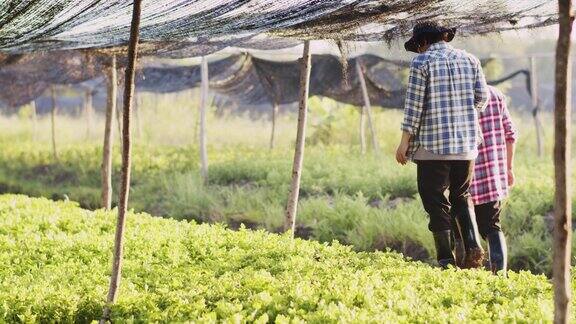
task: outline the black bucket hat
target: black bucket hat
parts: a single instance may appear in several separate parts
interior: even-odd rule
[[[406,51],[418,53],[418,40],[422,35],[429,34],[442,34],[447,33],[447,37],[446,41],[451,42],[455,36],[456,28],[449,28],[441,26],[439,23],[432,21],[424,21],[426,22],[421,22],[415,25],[413,29],[413,35],[404,45]]]

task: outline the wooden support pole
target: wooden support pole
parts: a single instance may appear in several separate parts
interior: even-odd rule
[[[208,63],[206,57],[202,57],[201,68],[201,90],[199,114],[200,114],[199,145],[201,168],[201,176],[205,184],[208,180],[208,166],[207,145],[206,122],[206,113],[207,107],[209,86]]]
[[[110,60],[110,64],[107,68],[106,72],[107,90],[107,101],[105,117],[105,123],[102,166],[101,170],[102,190],[101,196],[102,200],[102,207],[107,210],[111,210],[112,196],[112,157],[113,135],[113,117],[116,111],[117,83],[116,56],[112,56]]]
[[[122,126],[121,115],[122,113],[120,107],[121,107],[123,103],[122,104],[121,98],[117,98],[117,102],[116,107],[117,107],[115,116],[116,118],[117,126],[118,130],[118,134],[122,134]],[[120,147],[122,144],[122,136],[119,136],[119,141]]]
[[[55,122],[56,116],[57,107],[56,102],[56,94],[54,86],[51,86],[51,119],[51,136],[52,144],[53,156],[56,161],[58,161],[58,156],[56,142],[56,120]]]
[[[366,154],[366,131],[365,133],[366,127],[366,105],[362,105],[360,109],[360,113],[359,132],[360,139],[361,153],[362,155]]]
[[[301,177],[302,171],[305,143],[305,137],[307,118],[309,88],[311,65],[310,42],[305,40],[302,58],[300,60],[300,94],[297,133],[292,173],[292,179],[285,216],[284,231],[291,231],[292,238],[294,236]]]
[[[137,92],[135,92],[134,99],[134,106],[133,108],[134,112],[134,116],[136,124],[136,137],[141,138],[142,134],[141,115],[139,97]]]
[[[37,109],[36,105],[35,100],[32,100],[30,103],[31,109],[32,129],[32,140],[35,141],[37,140]]]
[[[118,215],[115,236],[114,253],[112,267],[112,272],[107,300],[100,323],[104,323],[110,319],[111,305],[115,303],[120,282],[121,277],[125,224],[125,219],[127,208],[129,194],[131,163],[131,129],[130,125],[132,100],[134,91],[135,68],[138,49],[139,34],[141,7],[142,0],[134,0],[128,52],[128,64],[125,72],[123,122],[122,141],[123,139],[122,154],[121,183],[118,204]]]
[[[364,100],[364,105],[360,109],[360,120],[359,127],[360,127],[359,131],[360,139],[361,153],[362,155],[366,154],[366,114],[367,106],[365,103],[365,97]],[[363,86],[365,84],[361,67],[357,59],[355,67],[358,75],[362,91],[364,97],[364,90]]]
[[[533,110],[532,112],[535,125],[537,145],[537,154],[540,158],[543,154],[544,147],[543,146],[543,131],[539,113],[540,111],[539,102],[538,83],[538,79],[536,67],[536,61],[534,57],[530,57],[530,80],[531,90],[532,104]]]
[[[193,142],[196,143],[199,141],[199,137],[200,117],[200,109],[198,105],[193,111],[194,119],[194,123],[193,127],[194,131],[193,138]],[[190,100],[195,102],[196,98],[195,93],[192,89],[189,94],[190,94]]]
[[[358,75],[363,95],[364,105],[363,112],[365,108],[365,110],[368,121],[368,125],[370,130],[372,143],[373,148],[377,155],[379,152],[379,147],[371,113],[371,105],[368,93],[364,75],[362,68],[358,59],[356,61],[356,68]]]
[[[561,324],[570,322],[571,279],[570,275],[572,220],[571,151],[571,77],[572,69],[570,55],[571,34],[574,17],[571,0],[558,0],[559,16],[559,36],[556,51],[555,84],[555,109],[554,113],[555,135],[554,157],[555,173],[555,191],[553,261],[554,307],[554,323]]]
[[[93,98],[91,89],[87,89],[86,91],[85,89],[84,100],[84,112],[86,120],[86,138],[88,141],[91,137],[92,130],[93,108],[92,100]]]
[[[277,123],[277,118],[279,107],[279,105],[276,100],[274,100],[272,106],[271,126],[271,130],[269,148],[271,150],[273,150],[275,146],[275,142]]]

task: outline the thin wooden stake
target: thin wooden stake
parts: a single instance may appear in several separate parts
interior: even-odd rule
[[[300,94],[299,109],[296,141],[293,165],[291,186],[287,204],[284,227],[285,231],[290,231],[293,238],[294,235],[296,221],[297,209],[304,154],[308,104],[309,88],[311,65],[310,42],[305,40],[302,58],[300,60]]]
[[[113,117],[116,111],[117,83],[116,56],[112,56],[110,64],[107,68],[106,72],[107,88],[107,102],[105,118],[105,125],[103,151],[103,159],[101,173],[102,179],[102,192],[101,196],[102,200],[102,207],[107,210],[111,210],[112,196],[112,157],[113,135]]]
[[[366,136],[365,132],[366,128],[366,105],[362,105],[360,109],[360,119],[359,126],[361,153],[362,155],[366,154]]]
[[[360,139],[361,153],[362,155],[366,154],[366,114],[367,106],[364,101],[364,105],[360,109],[360,125],[359,123],[360,131],[359,130]],[[363,81],[363,74],[359,63],[357,59],[355,66],[358,76],[364,97],[364,90],[363,85],[366,85]],[[365,102],[365,97],[364,100]]]
[[[371,105],[368,93],[364,75],[360,62],[356,59],[356,68],[360,82],[361,87],[363,96],[364,103],[364,107],[368,121],[368,125],[370,130],[372,143],[373,148],[377,155],[380,152],[379,147],[371,113]]]
[[[141,139],[142,134],[142,130],[140,106],[139,97],[137,92],[136,91],[134,98],[134,106],[133,108],[134,116],[136,124],[136,136]]]
[[[194,131],[193,138],[193,142],[196,143],[199,141],[199,137],[200,117],[200,110],[199,106],[193,110],[194,120],[194,128],[193,126]],[[191,100],[195,100],[196,99],[195,92],[191,91],[190,94]]]
[[[32,100],[30,103],[31,108],[32,130],[32,140],[35,141],[37,140],[37,110],[35,100]]]
[[[131,126],[130,128],[132,101],[134,90],[135,68],[138,49],[139,33],[141,9],[141,4],[142,0],[134,0],[130,36],[130,40],[128,50],[128,64],[125,72],[123,122],[122,137],[123,141],[122,152],[121,185],[118,202],[118,215],[115,236],[114,254],[112,267],[112,271],[107,301],[100,324],[110,320],[111,305],[115,303],[120,282],[122,266],[125,223],[129,193],[131,169]]]
[[[117,98],[117,102],[116,107],[117,107],[115,116],[116,118],[117,126],[118,130],[118,134],[122,134],[122,126],[121,115],[122,113],[120,109],[123,103],[122,104],[121,98]],[[122,145],[122,136],[119,136],[119,143],[121,147]]]
[[[208,180],[208,166],[207,145],[206,122],[206,111],[207,107],[209,86],[208,63],[207,58],[203,56],[201,64],[201,85],[200,108],[200,122],[199,139],[201,167],[201,176],[205,184]]]
[[[572,69],[570,55],[570,49],[572,25],[574,19],[571,0],[558,0],[559,8],[559,35],[556,52],[555,87],[555,109],[554,113],[555,133],[554,159],[555,169],[555,205],[554,212],[555,220],[554,224],[553,265],[554,300],[554,323],[568,323],[570,319],[571,280],[570,275],[572,220],[571,153],[571,75]]]
[[[51,105],[52,103],[51,112],[51,136],[52,142],[53,156],[56,161],[58,161],[58,156],[56,142],[56,121],[55,123],[57,107],[56,102],[56,95],[54,86],[52,86],[51,89]]]
[[[84,112],[86,119],[86,138],[88,141],[91,137],[92,129],[93,107],[92,100],[93,99],[92,95],[92,91],[90,89],[86,89],[88,90],[85,90],[84,101]]]
[[[275,146],[276,126],[279,107],[279,106],[276,100],[273,101],[273,106],[271,120],[271,130],[269,148],[271,150],[273,150]]]
[[[535,128],[536,132],[537,148],[537,153],[538,157],[542,157],[544,148],[543,145],[543,136],[542,125],[539,114],[540,110],[539,104],[538,81],[537,73],[536,68],[536,62],[534,57],[530,57],[530,63],[531,67],[530,70],[531,92],[533,112],[532,112],[534,120]]]

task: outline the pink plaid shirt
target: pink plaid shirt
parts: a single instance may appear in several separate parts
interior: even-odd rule
[[[504,95],[494,87],[489,86],[490,98],[487,108],[480,114],[479,119],[483,137],[483,142],[479,147],[479,154],[475,162],[474,177],[471,183],[470,192],[475,205],[502,200],[508,196],[509,187],[508,184],[506,142],[516,142],[516,131],[511,120],[506,104]]]

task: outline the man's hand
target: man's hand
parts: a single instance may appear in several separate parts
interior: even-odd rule
[[[407,153],[409,147],[409,143],[411,135],[407,132],[405,130],[402,134],[402,137],[399,145],[396,152],[396,160],[399,164],[404,165],[408,162]]]
[[[396,160],[399,164],[404,165],[407,163],[408,159],[407,160],[408,143],[403,141],[402,140],[398,147],[396,153]]]
[[[515,177],[514,173],[512,169],[510,169],[507,171],[508,179],[508,183],[509,187],[513,187],[515,183]]]

